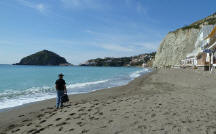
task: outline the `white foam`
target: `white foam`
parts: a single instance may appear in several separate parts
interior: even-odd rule
[[[24,97],[24,96],[16,98],[10,99],[3,99],[0,103],[0,109],[9,108],[18,106],[29,103],[40,101],[48,99],[53,98],[56,96],[54,95],[47,95],[47,94],[43,96],[36,96],[26,97],[28,96]]]
[[[25,104],[48,99],[55,98],[56,96],[55,89],[54,87],[44,86],[42,87],[34,87],[24,90],[8,90],[1,93],[0,94],[0,109],[9,108],[22,105]],[[123,78],[115,80],[115,79],[106,80],[94,81],[90,82],[80,83],[71,84],[67,85],[67,87],[69,90],[69,94],[76,94],[85,93],[98,90],[104,88],[110,88],[116,86],[120,86],[126,84],[131,80],[132,80],[140,76],[144,73],[150,72],[150,70],[146,68],[143,69],[135,72],[134,72],[129,75],[129,79],[126,79],[126,81],[124,81],[125,79]],[[70,90],[70,89],[74,89],[75,90]],[[84,89],[85,90],[80,90],[80,89]],[[120,80],[122,79],[123,81]]]
[[[18,106],[29,103],[33,102],[40,101],[52,98],[56,97],[55,96],[55,94],[51,94],[50,92],[54,89],[51,87],[46,86],[42,87],[33,87],[26,90],[8,90],[2,93],[0,93],[0,109],[8,108]]]
[[[109,80],[102,80],[100,81],[95,81],[91,82],[81,83],[71,84],[66,87],[72,89],[74,88],[77,88],[86,87],[86,86],[99,84],[107,82]]]
[[[150,72],[150,70],[146,68],[143,69],[135,72],[134,72],[131,74],[130,75],[131,78],[134,79],[140,76],[144,73]]]
[[[54,87],[44,86],[42,87],[33,87],[26,90],[20,90],[22,91],[16,90],[8,90],[2,93],[0,93],[0,109],[9,108],[13,107],[18,106],[29,103],[40,101],[53,98],[57,96],[56,95],[54,92]],[[69,89],[80,88],[87,87],[87,86],[99,84],[107,82],[109,80],[100,80],[102,81],[97,81],[82,83],[71,84],[66,87]],[[69,94],[76,94],[85,93],[87,92],[72,92]]]

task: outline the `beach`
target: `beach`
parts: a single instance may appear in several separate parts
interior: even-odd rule
[[[38,133],[45,134],[120,134],[216,134],[216,81],[216,75],[208,72],[194,71],[190,70],[172,69],[169,70],[161,69],[141,76],[132,81],[128,85],[100,90],[89,93],[74,95],[70,95],[70,102],[66,104],[64,108],[56,110],[55,107],[55,99],[51,99],[33,103],[0,112],[0,134],[34,134]]]

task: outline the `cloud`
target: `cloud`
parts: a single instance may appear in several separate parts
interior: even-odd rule
[[[140,3],[137,3],[136,8],[136,9],[138,13],[142,13],[146,15],[148,11],[149,10]]]
[[[61,0],[62,3],[66,6],[72,6],[76,7],[81,5],[82,1],[81,3],[82,0]]]
[[[17,0],[19,3],[25,6],[36,10],[40,12],[41,13],[45,13],[47,10],[47,8],[45,4],[41,3],[35,3],[25,0]]]
[[[152,51],[156,51],[160,43],[160,41],[156,41],[154,42],[150,42],[136,43],[133,44],[134,47],[137,48],[137,51],[140,50]]]
[[[91,42],[87,41],[88,42],[84,41],[68,40],[61,39],[57,40],[59,39],[52,41],[54,42],[66,45],[72,45],[87,46],[85,45],[90,46],[100,48],[107,50],[113,51],[116,52],[134,52],[135,50],[125,45],[126,46],[116,44],[112,44],[99,41],[100,42],[94,41]]]
[[[128,47],[123,46],[119,45],[109,44],[105,45],[100,45],[101,48],[108,50],[122,52],[133,52],[134,50]]]
[[[136,42],[132,43],[126,43],[125,45],[111,44],[104,44],[99,46],[98,44],[98,47],[102,47],[101,48],[115,52],[131,53],[142,53],[156,51],[160,42],[147,42],[139,43]]]
[[[143,13],[141,14],[147,15],[148,11],[148,8],[144,6],[145,5],[141,2],[143,1],[135,0],[125,0],[126,5],[129,7],[133,7],[138,13]]]
[[[95,9],[100,7],[100,2],[97,0],[59,0],[62,2],[63,6],[67,8],[80,9],[84,9],[88,8]]]

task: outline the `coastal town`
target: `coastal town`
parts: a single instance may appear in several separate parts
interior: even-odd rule
[[[213,70],[216,66],[216,54],[215,56],[216,48],[216,26],[214,26],[212,31],[209,33],[207,37],[203,37],[204,33],[202,31],[201,33],[202,37],[200,43],[201,41],[201,44],[196,52],[197,53],[188,54],[188,55],[185,60],[181,60],[181,64],[180,64],[182,68],[188,67],[199,68],[205,70]]]

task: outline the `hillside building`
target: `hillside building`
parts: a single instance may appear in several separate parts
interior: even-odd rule
[[[216,25],[207,37],[203,39],[205,44],[203,44],[203,47],[199,49],[201,50],[195,55],[190,55],[185,58],[187,59],[182,60],[180,64],[181,64],[182,67],[194,67],[201,68],[205,70],[209,70],[215,67],[216,67]]]

